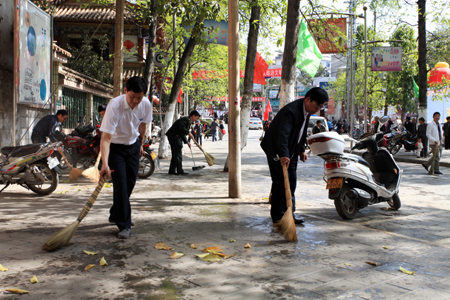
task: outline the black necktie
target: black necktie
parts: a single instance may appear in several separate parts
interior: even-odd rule
[[[439,141],[441,144],[441,130],[439,122],[435,123],[437,124],[439,136]]]

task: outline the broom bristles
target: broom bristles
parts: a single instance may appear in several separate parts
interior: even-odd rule
[[[210,154],[205,152],[205,154],[204,152],[205,158],[209,166],[213,166],[215,163],[214,159],[216,159]]]
[[[83,170],[76,168],[72,168],[70,171],[69,176],[69,180],[72,181],[79,178],[83,176],[83,174],[82,176]]]
[[[55,234],[47,240],[42,248],[42,249],[47,251],[50,252],[60,249],[62,247],[67,245],[77,230],[80,223],[78,220],[73,223],[59,231],[59,232]]]
[[[284,215],[281,220],[277,223],[273,224],[278,230],[285,238],[291,242],[296,242],[298,241],[296,231],[295,221],[294,220],[292,211],[292,207],[288,207]]]
[[[93,166],[95,167],[91,167],[83,171],[82,172],[82,176],[86,177],[87,178],[93,182],[98,182],[100,178],[100,174],[97,167]]]

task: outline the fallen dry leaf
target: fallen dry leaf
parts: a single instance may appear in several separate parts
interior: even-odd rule
[[[105,183],[104,183],[103,187],[106,188],[111,188],[111,184],[107,182]]]
[[[232,243],[237,241],[234,239],[230,239],[229,242]]]
[[[204,258],[206,256],[210,254],[211,253],[205,253],[201,254],[197,254],[196,256],[200,258]]]
[[[160,242],[158,243],[154,246],[154,247],[159,250],[174,250],[174,248],[170,247],[165,244],[161,242]]]
[[[35,283],[39,283],[39,282],[36,276],[33,276],[30,280],[30,282],[34,284]]]
[[[90,264],[85,267],[85,271],[87,271],[92,268],[96,266],[95,264]]]
[[[84,253],[88,255],[95,255],[99,253],[100,252],[93,252],[85,250],[83,250]]]
[[[251,247],[250,243],[248,243],[243,247],[246,248],[251,248]]]
[[[183,256],[185,255],[182,253],[174,252],[171,256],[170,254],[170,258],[173,259],[178,259],[182,257]]]
[[[0,271],[6,272],[7,270],[8,272],[8,269],[3,267],[0,263]]]
[[[103,256],[100,260],[100,265],[103,266],[107,266],[108,264],[104,258]]]
[[[388,249],[388,247],[384,245],[383,244],[382,248],[387,249]]]
[[[226,257],[227,255],[223,253],[213,253],[215,254],[222,257]]]
[[[197,249],[198,247],[193,244],[192,244],[189,246],[193,249]]]
[[[366,263],[374,266],[377,266],[378,264],[374,262],[368,261],[366,261]]]
[[[345,265],[350,266],[351,266],[351,264],[345,263]]]
[[[414,275],[415,273],[414,271],[410,271],[403,268],[404,267],[399,266],[401,272],[402,272],[409,275]]]
[[[9,289],[5,290],[15,294],[28,294],[29,292],[30,291],[20,289],[16,289],[15,288],[11,289]]]
[[[263,197],[262,200],[264,200],[269,201],[269,197]]]
[[[222,261],[223,259],[219,256],[215,254],[209,253],[207,253],[209,254],[204,257],[203,258],[204,261],[215,262]]]
[[[204,252],[215,253],[219,253],[224,251],[221,248],[217,247],[208,247],[202,250]]]
[[[230,254],[232,255],[229,255],[224,258],[225,260],[230,258],[236,255],[234,254]]]

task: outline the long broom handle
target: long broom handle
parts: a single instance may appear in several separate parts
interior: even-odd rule
[[[83,208],[83,209],[77,219],[77,221],[81,222],[88,213],[94,204],[103,186],[107,179],[106,180],[106,175],[104,175],[93,192]]]
[[[58,151],[62,156],[66,162],[66,163],[70,169],[73,169],[73,166],[71,165],[63,152],[62,148],[60,147],[58,147]],[[60,150],[61,148],[61,152]]]
[[[100,160],[101,156],[101,152],[99,152],[99,153],[94,166],[97,167],[98,167]]]
[[[288,173],[287,168],[285,163],[283,166],[282,164],[284,178],[285,192],[286,199],[286,203],[287,207],[292,207],[292,200],[290,187]]]
[[[205,153],[201,146],[193,139],[193,141],[198,148],[204,153]]]

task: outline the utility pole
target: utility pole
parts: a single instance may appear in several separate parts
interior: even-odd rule
[[[229,18],[228,35],[229,44],[228,47],[228,66],[229,72],[228,76],[229,82],[229,138],[229,158],[228,162],[229,166],[229,198],[240,198],[242,193],[241,184],[241,175],[240,124],[240,110],[239,101],[240,97],[239,88],[239,28],[238,5],[238,0],[228,0],[228,14]]]
[[[367,24],[366,15],[367,7],[363,6],[364,14],[364,115],[364,121],[363,119],[364,125],[364,133],[367,133],[367,121],[366,123],[367,117]]]
[[[114,61],[114,85],[113,96],[116,97],[122,94],[123,76],[123,53],[122,49],[123,45],[124,20],[124,0],[116,0],[116,13],[115,26]]]
[[[177,71],[177,50],[176,31],[176,13],[174,13],[173,16],[173,37],[174,35],[173,42],[173,51],[174,63],[173,74],[173,78],[175,78]],[[178,119],[177,112],[175,112],[174,115],[174,122]],[[176,108],[178,108],[178,114],[179,112],[179,103],[176,103]]]

